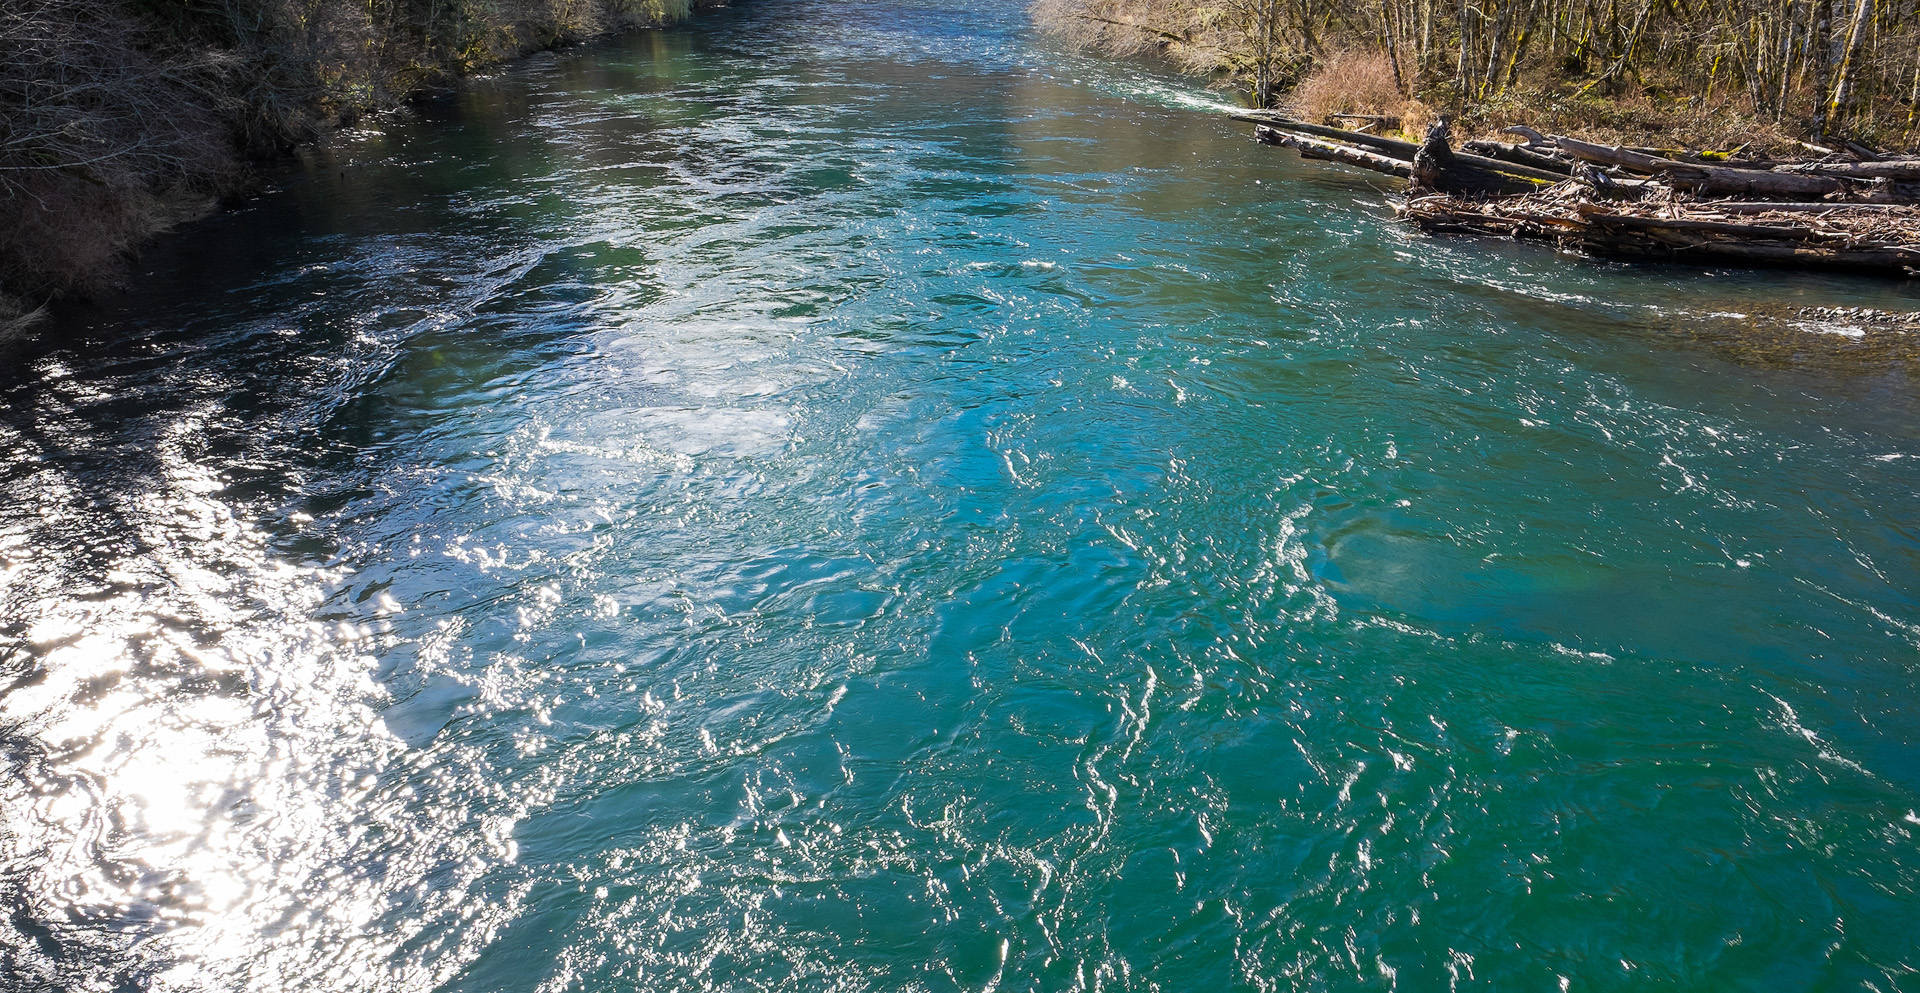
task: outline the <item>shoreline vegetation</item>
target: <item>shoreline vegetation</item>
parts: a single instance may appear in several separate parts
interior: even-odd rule
[[[1257,140],[1410,181],[1395,215],[1424,230],[1545,240],[1573,253],[1618,258],[1920,274],[1920,89],[1920,0],[1460,0],[1378,0],[1346,5],[1322,0],[1037,0],[1032,13],[1043,30],[1082,46],[1116,54],[1151,52],[1245,94]]]
[[[1580,140],[1699,158],[1676,149],[1708,149],[1707,156],[1782,159],[1815,151],[1920,150],[1920,0],[1490,0],[1452,5],[1430,0],[1223,0],[1036,0],[1031,13],[1043,31],[1112,54],[1157,53],[1179,67],[1241,91],[1255,111],[1278,107],[1305,122],[1419,142],[1443,118],[1470,153],[1515,124],[1580,135]],[[146,239],[257,186],[261,166],[368,113],[448,90],[466,76],[524,55],[606,34],[675,23],[714,0],[20,0],[0,8],[0,333],[33,322],[46,300],[93,294],[123,282],[132,252]],[[1524,169],[1526,149],[1507,157]]]
[[[1490,138],[1509,125],[1526,125],[1608,144],[1716,149],[1744,146],[1762,154],[1848,141],[1877,148],[1920,150],[1920,0],[1481,0],[1446,4],[1435,0],[1222,0],[1036,0],[1032,15],[1042,29],[1073,44],[1114,54],[1158,53],[1176,66],[1242,92],[1252,109],[1284,109],[1296,118],[1321,124],[1338,115],[1398,121],[1407,139],[1420,142],[1429,122],[1446,115],[1460,138]]]
[[[262,166],[369,113],[447,91],[469,75],[534,52],[621,31],[672,24],[716,3],[703,0],[20,0],[0,6],[0,333],[27,326],[50,299],[96,294],[125,280],[131,254],[144,240],[181,222],[210,213],[223,201],[257,187]]]

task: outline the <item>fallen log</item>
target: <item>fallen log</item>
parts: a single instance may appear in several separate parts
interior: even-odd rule
[[[1690,191],[1701,197],[1773,197],[1792,200],[1809,200],[1832,196],[1870,196],[1878,194],[1891,198],[1896,194],[1889,181],[1881,178],[1863,178],[1856,180],[1827,176],[1769,171],[1724,169],[1701,167],[1682,167],[1667,174],[1674,189]]]
[[[1710,165],[1714,167],[1745,170],[1771,170],[1790,163],[1766,159],[1739,159],[1735,158],[1715,159],[1701,158],[1697,160],[1691,157],[1676,159],[1686,165]]]
[[[1529,189],[1565,181],[1569,174],[1565,171],[1543,168],[1496,159],[1466,152],[1454,152],[1453,157],[1457,163],[1478,171],[1513,177],[1527,181],[1524,185]]]
[[[1482,156],[1504,162],[1528,166],[1564,176],[1571,175],[1575,163],[1571,156],[1548,154],[1521,145],[1490,141],[1470,141],[1463,144],[1462,148],[1465,152]]]
[[[1860,211],[1865,212],[1893,212],[1914,211],[1914,205],[1901,203],[1807,202],[1747,201],[1703,201],[1696,204],[1696,208],[1739,214],[1779,212],[1812,213],[1817,214]]]
[[[1742,224],[1706,220],[1648,217],[1618,214],[1598,205],[1582,204],[1576,210],[1589,223],[1597,226],[1630,228],[1649,231],[1668,230],[1720,234],[1739,237],[1766,238],[1786,240],[1804,240],[1835,236],[1807,228]]]
[[[1668,192],[1635,202],[1598,202],[1593,189],[1571,182],[1541,193],[1487,201],[1438,194],[1410,199],[1396,209],[1396,214],[1426,230],[1552,240],[1564,250],[1625,259],[1654,259],[1695,263],[1811,267],[1920,274],[1920,208],[1861,210],[1843,205],[1751,203],[1753,214],[1779,207],[1830,208],[1821,212],[1802,210],[1751,224],[1727,220],[1747,203],[1689,203]]]
[[[1579,147],[1589,154],[1580,157],[1603,164],[1618,165],[1651,174],[1671,164],[1687,166],[1706,166],[1749,169],[1773,167],[1781,163],[1754,159],[1740,159],[1733,157],[1747,146],[1724,152],[1715,152],[1599,145],[1580,141]],[[1516,125],[1503,128],[1502,133],[1519,135],[1528,139],[1527,146],[1519,146],[1531,151],[1555,146],[1557,136],[1549,137],[1529,127]]]
[[[1729,261],[1751,264],[1909,273],[1920,269],[1920,250],[1901,247],[1854,249],[1813,246],[1766,245],[1741,242],[1707,240],[1687,245],[1651,245],[1635,241],[1616,241],[1588,238],[1581,241],[1580,248],[1590,254],[1636,258],[1659,258],[1698,262]]]
[[[1893,160],[1849,163],[1799,163],[1777,166],[1774,171],[1785,173],[1806,173],[1851,178],[1882,178],[1902,180],[1920,180],[1920,159]]]
[[[1248,111],[1232,114],[1233,119],[1265,124],[1285,130],[1307,135],[1338,140],[1376,150],[1408,162],[1412,160],[1419,146],[1414,143],[1294,120],[1273,112]]]
[[[1331,160],[1403,178],[1412,177],[1412,169],[1409,163],[1376,153],[1290,133],[1263,125],[1255,128],[1255,138],[1265,144],[1294,148],[1304,158]]]
[[[1560,135],[1553,135],[1547,139],[1556,147],[1574,157],[1586,161],[1618,166],[1649,175],[1655,175],[1674,169],[1702,168],[1691,164],[1654,156],[1617,146],[1606,146],[1583,141]]]
[[[1684,166],[1722,168],[1749,170],[1767,170],[1796,163],[1762,159],[1744,159],[1731,157],[1731,153],[1713,153],[1672,149],[1631,148],[1630,150],[1677,162]]]
[[[1410,163],[1420,147],[1415,143],[1295,120],[1273,112],[1247,111],[1231,115],[1233,119],[1247,121],[1301,134],[1337,140],[1375,150]],[[1546,183],[1557,182],[1566,178],[1565,173],[1536,168],[1465,153],[1455,153],[1457,158],[1474,168],[1520,176]]]
[[[1727,168],[1675,161],[1616,146],[1609,147],[1554,134],[1551,138],[1555,146],[1578,158],[1663,177],[1676,189],[1690,191],[1702,196],[1741,196],[1807,200],[1835,195],[1848,196],[1880,192],[1893,195],[1884,179],[1862,177],[1858,180],[1789,172]]]
[[[1842,143],[1848,151],[1864,161],[1878,161],[1886,159],[1886,155],[1851,140],[1844,140]]]

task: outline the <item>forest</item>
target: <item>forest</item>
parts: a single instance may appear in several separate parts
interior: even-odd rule
[[[1262,108],[1286,103],[1304,116],[1368,112],[1414,125],[1443,113],[1488,129],[1518,122],[1653,145],[1662,137],[1697,147],[1831,139],[1884,148],[1913,148],[1920,101],[1920,0],[1360,0],[1039,0],[1035,19],[1059,36],[1112,52],[1159,51],[1188,70],[1216,75]]]

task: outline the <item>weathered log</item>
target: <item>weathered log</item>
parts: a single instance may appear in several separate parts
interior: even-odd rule
[[[1511,182],[1507,184],[1519,189],[1534,189],[1564,181],[1569,177],[1566,172],[1509,162],[1465,152],[1454,152],[1454,159],[1458,164],[1477,171],[1495,174],[1525,181],[1517,184]]]
[[[1271,112],[1244,112],[1232,115],[1235,119],[1257,122],[1279,130],[1332,139],[1374,150],[1410,163],[1420,147],[1412,143],[1343,129],[1296,121]],[[1565,174],[1463,153],[1455,153],[1455,158],[1471,169],[1513,177],[1496,184],[1500,189],[1522,191],[1564,180]]]
[[[1626,150],[1675,161],[1687,166],[1704,166],[1722,168],[1753,169],[1770,169],[1787,163],[1756,159],[1742,159],[1734,157],[1738,149],[1731,152],[1715,152],[1669,148],[1630,147]]]
[[[1737,158],[1715,159],[1700,158],[1696,161],[1692,156],[1676,160],[1689,165],[1709,165],[1713,167],[1746,170],[1769,170],[1794,163],[1765,159],[1741,159]]]
[[[1692,164],[1654,156],[1617,146],[1607,146],[1583,141],[1560,135],[1552,135],[1549,139],[1554,146],[1574,157],[1586,161],[1618,166],[1649,175],[1654,175],[1673,169],[1703,168]]]
[[[1411,166],[1406,162],[1365,150],[1294,134],[1262,125],[1255,128],[1255,138],[1263,143],[1293,148],[1303,157],[1336,161],[1407,179],[1412,176]]]
[[[1521,145],[1490,141],[1471,141],[1463,144],[1462,149],[1466,152],[1503,162],[1523,165],[1564,176],[1572,175],[1574,161],[1571,156],[1547,154]]]
[[[1885,154],[1850,140],[1846,140],[1842,143],[1848,151],[1864,161],[1879,161],[1888,158]]]
[[[1727,241],[1702,241],[1688,245],[1649,244],[1641,240],[1588,239],[1581,240],[1579,247],[1593,254],[1621,257],[1673,258],[1696,262],[1727,260],[1748,264],[1781,265],[1801,267],[1852,269],[1901,273],[1920,269],[1920,250],[1901,247],[1847,249],[1822,246],[1774,245]]]
[[[1668,172],[1670,180],[1675,189],[1691,191],[1701,197],[1751,197],[1808,200],[1834,195],[1857,196],[1879,193],[1891,196],[1893,191],[1887,179],[1867,178],[1852,180],[1828,176],[1768,171],[1723,169],[1699,167],[1684,167]]]
[[[1583,204],[1576,209],[1586,221],[1594,226],[1627,228],[1650,231],[1668,230],[1720,234],[1737,237],[1778,239],[1783,240],[1804,240],[1832,236],[1809,228],[1741,224],[1704,220],[1647,217],[1614,213],[1599,205]]]
[[[1590,164],[1575,172],[1575,178],[1598,194],[1613,199],[1637,200],[1651,193],[1668,188],[1659,180],[1651,178],[1634,178],[1612,175],[1601,171]]]
[[[1529,146],[1543,146],[1552,144],[1548,138],[1532,128],[1520,125],[1512,125],[1501,129],[1501,133],[1518,135],[1527,138]]]
[[[1429,231],[1553,239],[1562,249],[1618,258],[1661,259],[1697,263],[1830,268],[1920,274],[1920,216],[1887,216],[1881,212],[1834,217],[1806,214],[1808,226],[1790,222],[1734,223],[1722,219],[1731,204],[1670,205],[1653,214],[1645,207],[1616,207],[1567,197],[1588,195],[1571,186],[1563,193],[1489,201],[1434,195],[1411,199],[1396,210],[1397,216]],[[1671,209],[1692,210],[1692,216],[1662,216]],[[1772,209],[1778,204],[1754,204]]]
[[[1333,139],[1376,150],[1405,161],[1411,162],[1419,146],[1414,143],[1299,121],[1271,112],[1250,111],[1233,114],[1232,118],[1268,125],[1301,134]]]
[[[1774,171],[1785,173],[1807,173],[1850,178],[1885,178],[1903,180],[1920,180],[1920,159],[1898,159],[1885,161],[1825,163],[1800,163],[1776,166]]]
[[[1800,202],[1750,201],[1732,201],[1726,202],[1704,201],[1693,205],[1697,208],[1737,214],[1749,214],[1773,212],[1828,213],[1848,211],[1909,212],[1916,211],[1916,205],[1900,203]]]
[[[1701,196],[1730,196],[1775,197],[1786,199],[1816,199],[1835,194],[1848,195],[1885,189],[1885,180],[1864,177],[1858,182],[1836,177],[1786,172],[1727,168],[1680,162],[1648,155],[1619,147],[1610,147],[1557,135],[1551,137],[1557,147],[1580,159],[1619,166],[1653,175],[1664,175],[1675,189],[1692,191]]]
[[[1587,161],[1619,166],[1650,175],[1674,166],[1750,169],[1771,168],[1781,163],[1762,160],[1744,160],[1731,157],[1737,152],[1715,153],[1669,149],[1632,148],[1577,141],[1563,136],[1546,136],[1531,128],[1511,125],[1501,131],[1529,138],[1527,150],[1558,147],[1561,151]],[[1561,146],[1560,140],[1570,143]]]

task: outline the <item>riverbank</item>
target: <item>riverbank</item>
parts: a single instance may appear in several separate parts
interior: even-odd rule
[[[1006,0],[781,0],[521,62],[410,118],[345,134],[268,193],[152,245],[132,291],[54,313],[26,361],[0,364],[0,750],[0,990],[297,993],[714,990],[1443,990],[1531,990],[1900,988],[1920,953],[1912,812],[1920,811],[1920,533],[1920,335],[1878,332],[1915,301],[1911,285],[1821,274],[1574,265],[1537,245],[1424,237],[1383,215],[1373,174],[1341,175],[1259,146],[1191,79],[1040,45]]]
[[[1457,10],[1393,0],[1344,11],[1318,0],[1289,4],[1260,0],[1220,9],[1183,0],[1038,0],[1032,14],[1044,31],[1078,45],[1105,52],[1158,54],[1172,64],[1242,93],[1253,109],[1280,109],[1313,122],[1341,112],[1403,119],[1410,139],[1418,142],[1428,121],[1445,113],[1462,139],[1521,123],[1614,144],[1726,148],[1745,143],[1788,148],[1805,139],[1823,145],[1850,139],[1877,148],[1920,151],[1920,20],[1913,11],[1868,3],[1771,5],[1743,0],[1712,7],[1540,4],[1534,0],[1493,0]]]
[[[1527,142],[1468,141],[1455,152],[1448,122],[1436,122],[1420,144],[1297,120],[1264,110],[1234,115],[1256,124],[1254,135],[1261,143],[1295,149],[1303,158],[1334,161],[1409,180],[1405,196],[1395,202],[1395,215],[1426,231],[1547,240],[1569,253],[1610,258],[1829,269],[1906,276],[1920,269],[1920,157],[1890,157],[1855,144],[1844,150],[1806,147],[1819,156],[1774,160],[1720,151],[1611,146],[1521,126],[1505,129]]]
[[[270,0],[247,0],[210,7],[141,4],[122,0],[48,0],[29,9],[15,6],[0,15],[0,113],[6,139],[0,142],[0,332],[33,322],[40,304],[61,296],[89,296],[123,282],[131,254],[149,238],[257,187],[262,170],[302,145],[363,117],[454,88],[462,79],[532,53],[622,31],[668,25],[721,2],[694,0],[455,0],[422,8],[395,2],[352,3],[332,0],[296,5]]]

